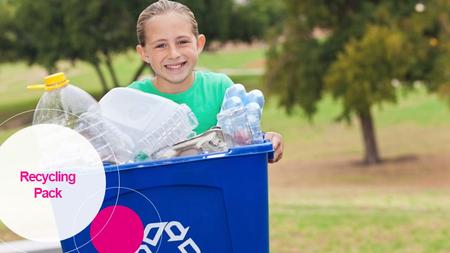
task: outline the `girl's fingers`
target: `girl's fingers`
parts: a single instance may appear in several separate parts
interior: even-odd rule
[[[279,161],[282,157],[283,153],[283,140],[281,135],[277,133],[273,132],[267,132],[266,135],[266,139],[270,140],[272,143],[274,151],[274,156],[273,160],[269,161],[272,163]]]

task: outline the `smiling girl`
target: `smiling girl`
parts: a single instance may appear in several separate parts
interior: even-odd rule
[[[154,73],[154,78],[133,82],[129,87],[167,98],[180,104],[188,104],[200,123],[194,132],[201,133],[216,125],[218,121],[216,117],[220,110],[226,89],[233,85],[232,80],[224,74],[199,71],[194,71],[199,56],[205,45],[206,39],[203,34],[199,34],[197,22],[194,15],[190,9],[184,5],[176,2],[165,0],[161,0],[152,4],[142,11],[137,22],[137,30],[138,44],[135,48],[141,59],[149,64]],[[283,140],[280,134],[268,131],[264,137],[272,141],[274,148],[274,162],[281,159],[283,151]]]

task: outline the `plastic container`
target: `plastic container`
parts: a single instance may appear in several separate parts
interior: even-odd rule
[[[70,128],[78,132],[89,140],[99,154],[102,160],[114,163],[124,163],[129,162],[132,158],[132,144],[130,139],[125,134],[103,119],[98,103],[91,95],[79,88],[70,84],[63,73],[58,73],[44,77],[45,84],[41,85],[31,85],[27,87],[31,89],[42,88],[46,90],[40,99],[33,116],[33,124],[56,124]]]
[[[139,141],[145,134],[159,127],[161,123],[165,121],[168,115],[176,111],[179,106],[178,104],[168,99],[156,95],[145,93],[136,89],[126,88],[114,88],[102,97],[99,102],[103,116],[109,120],[120,129],[128,133],[135,143]]]
[[[99,102],[104,117],[113,123],[118,128],[124,132],[128,133],[134,143],[133,156],[136,161],[142,161],[152,159],[152,154],[163,148],[167,147],[184,140],[196,134],[192,131],[198,126],[198,121],[188,106],[182,104],[178,104],[168,99],[155,95],[146,93],[130,88],[115,88],[108,92]]]
[[[225,153],[218,153],[205,156],[193,156],[148,162],[106,167],[107,189],[102,209],[116,205],[128,207],[138,215],[142,222],[148,233],[144,233],[144,240],[138,253],[149,252],[169,253],[173,252],[238,253],[269,253],[268,181],[267,162],[272,156],[272,144],[268,142],[261,144],[234,148]],[[64,252],[97,252],[92,242],[89,226],[77,235],[61,242]],[[180,226],[172,229],[175,233],[171,235],[164,229],[158,237],[157,226],[166,223]],[[129,238],[117,231],[116,240],[122,240],[126,243]],[[177,229],[181,228],[185,234]]]

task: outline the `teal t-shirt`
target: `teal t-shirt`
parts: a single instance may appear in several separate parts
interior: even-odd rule
[[[217,115],[220,111],[225,92],[233,83],[231,79],[224,74],[200,71],[194,71],[195,76],[193,85],[187,90],[183,92],[174,94],[160,92],[155,87],[151,80],[147,79],[133,82],[128,87],[167,98],[179,104],[184,104],[188,105],[195,115],[199,123],[198,127],[194,131],[199,134],[204,132],[217,124]]]

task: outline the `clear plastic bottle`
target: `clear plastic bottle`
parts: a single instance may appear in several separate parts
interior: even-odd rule
[[[250,102],[245,106],[247,118],[247,121],[252,134],[252,143],[255,144],[263,143],[264,141],[264,137],[262,132],[260,128],[261,117],[262,113],[261,109],[258,103],[254,102]]]
[[[192,137],[195,136],[195,132],[192,131],[198,126],[198,122],[195,116],[189,107],[184,104],[180,104],[172,114],[167,115],[166,121],[165,119],[157,129],[153,129],[136,143],[135,150],[135,155],[134,157],[135,161],[142,161],[155,159],[159,158],[153,155],[163,149],[171,146],[177,143]]]
[[[245,87],[241,84],[234,84],[226,90],[225,96],[224,99],[226,100],[232,97],[239,97],[244,105],[247,103],[247,97]]]
[[[253,144],[258,144],[264,142],[264,135],[260,128],[262,113],[265,102],[264,95],[259,89],[255,89],[247,93],[247,102],[246,107],[248,123],[252,133]]]
[[[258,104],[262,112],[265,102],[263,93],[260,90],[256,89],[255,89],[247,93],[247,104],[254,102]]]
[[[235,108],[241,107],[243,106],[243,102],[242,101],[239,97],[235,96],[227,98],[226,98],[223,103],[221,109],[221,111],[223,111]]]
[[[244,86],[240,84],[233,84],[225,93],[224,100],[222,104],[221,111],[217,116],[218,122],[218,126],[221,127],[228,145],[229,147],[244,145],[261,143],[264,141],[264,137],[260,127],[262,111],[265,102],[263,93],[259,90],[253,90],[247,93]]]
[[[125,163],[132,160],[132,143],[126,135],[102,118],[100,108],[96,100],[86,92],[79,88],[70,84],[63,73],[58,73],[45,77],[43,85],[31,85],[27,87],[31,89],[45,88],[45,93],[41,96],[33,116],[33,125],[38,124],[55,124],[68,127],[78,132],[90,141],[103,161],[115,163]]]
[[[223,108],[217,117],[218,121],[218,125],[222,130],[224,134],[226,142],[229,147],[237,146],[248,145],[252,143],[252,138],[251,131],[248,124],[247,119],[245,108],[240,98],[238,97],[229,97],[225,99],[222,108]]]

